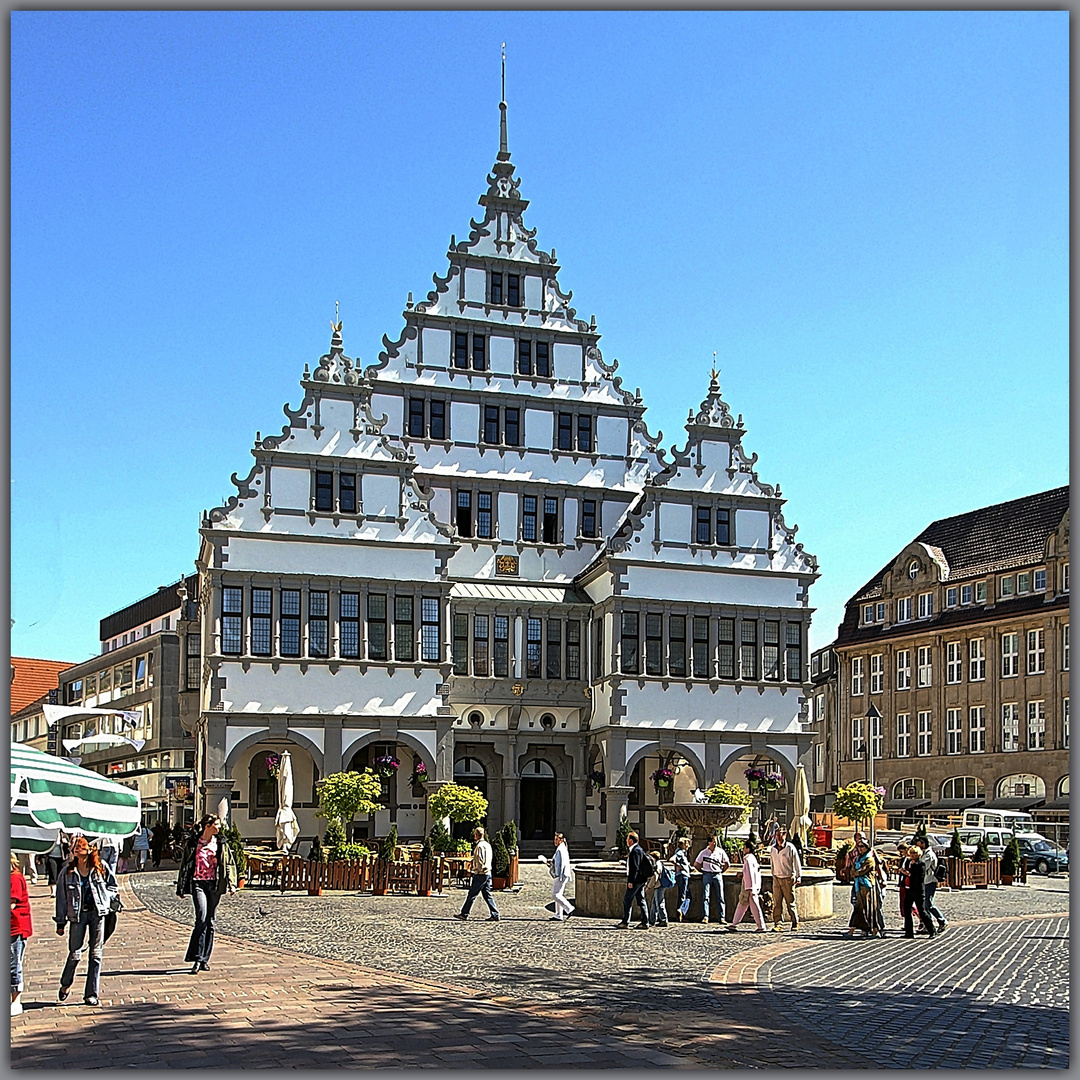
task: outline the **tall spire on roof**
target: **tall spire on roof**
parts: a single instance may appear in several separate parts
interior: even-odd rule
[[[510,158],[507,136],[507,108],[505,86],[505,41],[502,45],[501,70],[500,130],[500,147],[497,160],[507,162]]]

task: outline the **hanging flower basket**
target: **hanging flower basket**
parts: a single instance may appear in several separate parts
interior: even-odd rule
[[[276,779],[279,775],[281,760],[280,755],[275,753],[269,753],[265,760],[267,770],[270,777]]]
[[[593,771],[589,773],[587,778],[594,791],[599,791],[605,784],[605,775],[603,771]]]
[[[411,783],[415,786],[421,785],[429,779],[426,765],[421,761],[417,760],[414,766],[411,778]]]
[[[662,767],[653,772],[650,777],[656,791],[658,793],[663,789],[669,788],[673,785],[674,779],[674,773],[670,768]]]
[[[764,792],[779,789],[783,784],[783,776],[779,773],[755,767],[745,769],[745,776],[748,782],[748,786],[751,791],[758,790]]]
[[[378,775],[385,779],[389,779],[395,776],[400,766],[399,760],[395,757],[391,755],[383,755],[376,758],[373,763],[374,768]]]

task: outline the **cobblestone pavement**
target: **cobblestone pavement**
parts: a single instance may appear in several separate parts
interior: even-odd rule
[[[806,1066],[809,1062],[837,1067],[918,1066],[929,1019],[942,1065],[1067,1065],[1068,878],[1033,879],[1029,886],[938,894],[951,928],[934,940],[845,941],[839,936],[849,914],[846,888],[835,888],[836,916],[791,934],[722,933],[698,924],[673,925],[666,930],[619,932],[610,921],[572,918],[565,924],[548,922],[548,879],[542,867],[525,864],[520,892],[497,894],[503,921],[489,924],[481,901],[466,925],[452,919],[465,894],[454,889],[445,897],[381,897],[330,892],[319,897],[249,888],[221,902],[212,1014],[225,1002],[255,1031],[266,1029],[266,1009],[292,1011],[287,978],[322,1009],[365,1003],[384,1039],[403,1018],[385,1026],[384,1010],[418,1015],[427,1041],[409,1047],[417,1063],[471,1064],[430,1056],[461,1043],[461,1027],[443,1030],[444,1019],[483,1013],[484,1024],[504,1025],[519,1038],[475,1063],[487,1066],[547,1063],[589,1067],[642,1063],[641,1048],[688,1067]],[[128,880],[149,911],[125,913],[106,951],[103,1003],[119,968],[144,986],[127,985],[117,1004],[162,1003],[162,985],[168,989],[167,1008],[207,1015],[206,980],[178,974],[191,922],[190,900],[175,898],[172,873],[146,873]],[[47,968],[53,981],[63,956],[57,944],[48,963],[36,937],[27,960],[32,972]],[[340,1064],[384,1064],[382,1058],[363,1058],[366,1037],[355,1031]],[[126,935],[145,939],[135,968],[114,960]],[[15,1021],[14,1065],[29,1064],[29,1047]],[[41,1013],[90,1013],[85,1008],[57,1010],[51,988]],[[546,1062],[554,1043],[573,1059]],[[895,927],[896,891],[889,891],[889,927]],[[308,1063],[331,1062],[320,1050]],[[558,1018],[557,1039],[545,1019]],[[327,1033],[320,1027],[318,1046],[326,1048]]]

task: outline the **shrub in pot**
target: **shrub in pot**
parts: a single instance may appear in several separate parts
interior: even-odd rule
[[[1011,884],[1019,868],[1021,855],[1018,842],[1014,836],[1006,847],[1002,855],[1000,867],[1001,879],[1004,884]]]
[[[502,836],[501,832],[496,832],[491,839],[492,855],[492,868],[493,888],[506,888],[509,869],[509,854]]]

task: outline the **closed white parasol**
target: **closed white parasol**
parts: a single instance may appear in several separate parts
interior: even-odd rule
[[[293,780],[291,754],[286,750],[281,756],[278,774],[278,809],[275,821],[277,846],[287,853],[299,835],[299,825],[292,808],[293,798]]]
[[[807,841],[807,833],[812,824],[812,819],[809,812],[810,808],[810,796],[804,766],[799,764],[796,770],[796,774],[793,797],[794,801],[794,818],[791,824],[791,829],[798,834],[804,846]]]

